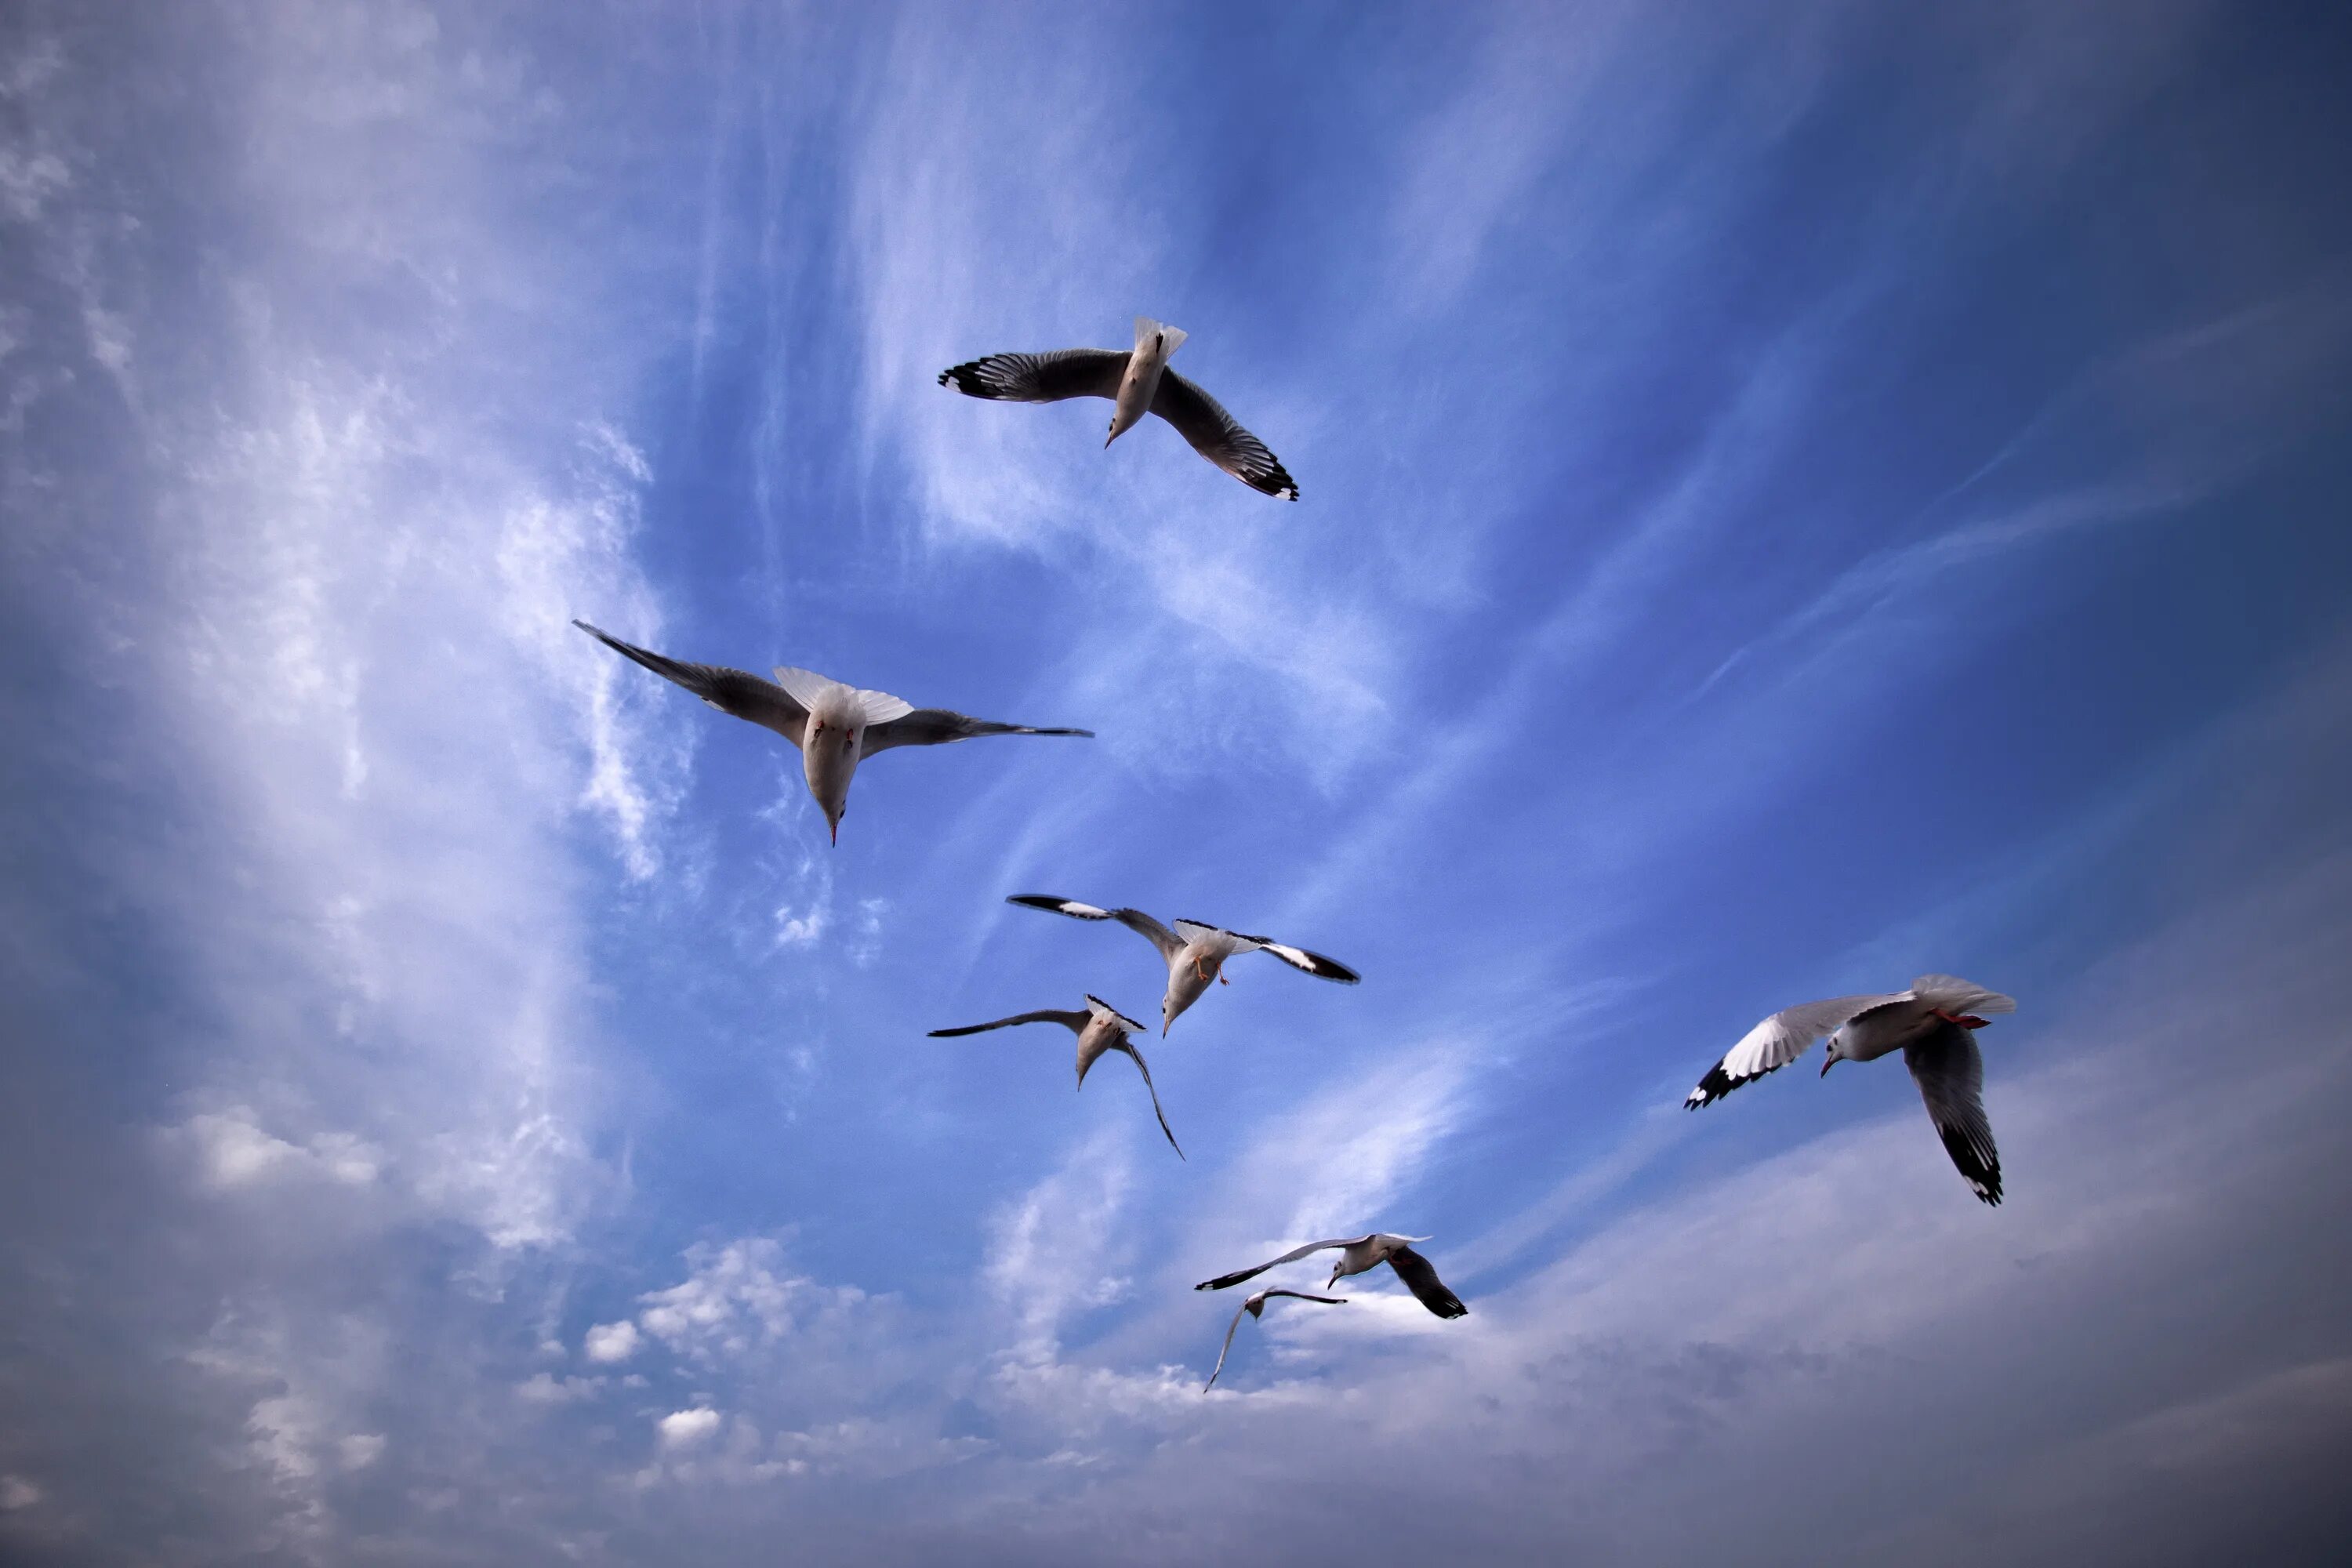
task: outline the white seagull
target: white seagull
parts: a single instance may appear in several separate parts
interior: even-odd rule
[[[1345,1304],[1347,1299],[1316,1295],[1283,1289],[1267,1288],[1251,1294],[1235,1311],[1211,1377],[1203,1386],[1204,1394],[1213,1386],[1221,1372],[1240,1321],[1244,1312],[1255,1319],[1260,1317],[1269,1298],[1282,1297],[1328,1304]]]
[[[1710,1104],[1739,1086],[1792,1062],[1826,1032],[1831,1035],[1822,1075],[1840,1060],[1868,1061],[1901,1048],[1946,1150],[1980,1200],[1997,1205],[2003,1198],[1998,1153],[1981,1100],[1982,1062],[1972,1031],[1987,1026],[1986,1015],[2013,1014],[2014,999],[1951,975],[1930,974],[1920,976],[1903,993],[1848,996],[1801,1005],[1775,1014],[1753,1027],[1685,1098],[1688,1110]]]
[[[1039,403],[1088,395],[1111,399],[1115,405],[1105,447],[1151,412],[1167,420],[1204,458],[1253,488],[1278,499],[1297,500],[1297,487],[1272,452],[1201,387],[1166,367],[1169,358],[1188,335],[1181,330],[1138,316],[1132,352],[1087,349],[1000,353],[959,364],[940,373],[939,382],[978,398]]]
[[[1147,1063],[1129,1039],[1130,1033],[1146,1026],[1123,1016],[1089,993],[1086,1010],[1038,1010],[982,1024],[929,1031],[930,1037],[953,1037],[1031,1023],[1057,1023],[1076,1033],[1076,1075],[1080,1089],[1092,1065],[1107,1051],[1121,1051],[1134,1061],[1146,1084],[1158,1121],[1171,1147],[1183,1158],[1159,1103]]]
[[[1362,1273],[1385,1261],[1428,1310],[1444,1320],[1466,1316],[1467,1307],[1440,1280],[1433,1266],[1409,1245],[1430,1237],[1375,1233],[1360,1237],[1325,1240],[1304,1245],[1265,1263],[1200,1283],[1196,1290],[1223,1289],[1272,1268],[1325,1249],[1342,1249],[1328,1283],[1334,1286],[1341,1278]]]
[[[620,654],[690,691],[721,711],[775,731],[802,751],[807,786],[825,816],[835,844],[851,780],[860,761],[896,746],[943,744],[975,737],[1009,734],[1093,737],[1091,730],[1044,729],[981,720],[943,709],[918,709],[890,693],[857,689],[799,668],[777,667],[773,683],[743,670],[672,659],[625,642],[582,620],[572,623]]]
[[[1150,941],[1167,963],[1170,976],[1163,1000],[1163,1038],[1174,1019],[1193,1004],[1213,982],[1223,980],[1222,964],[1231,956],[1263,951],[1311,975],[1344,984],[1360,983],[1357,972],[1324,955],[1261,936],[1244,935],[1191,921],[1178,920],[1172,931],[1151,916],[1131,908],[1104,909],[1074,900],[1044,895],[1013,895],[1007,902],[1087,921],[1115,921]]]

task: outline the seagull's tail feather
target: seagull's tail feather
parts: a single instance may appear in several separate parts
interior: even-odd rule
[[[1139,351],[1148,348],[1155,336],[1162,340],[1162,355],[1173,353],[1189,334],[1181,329],[1139,315],[1135,320],[1135,346]]]

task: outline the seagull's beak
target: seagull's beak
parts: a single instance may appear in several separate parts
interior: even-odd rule
[[[837,847],[838,836],[838,821],[829,824],[831,842]]]
[[[1825,1057],[1823,1065],[1818,1076],[1825,1078],[1830,1068],[1838,1058],[1832,1057]]]

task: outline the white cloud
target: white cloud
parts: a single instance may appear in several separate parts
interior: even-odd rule
[[[673,1352],[702,1364],[736,1360],[772,1345],[818,1320],[835,1318],[866,1300],[864,1293],[853,1287],[829,1287],[786,1270],[782,1246],[772,1238],[748,1237],[717,1247],[699,1245],[688,1251],[689,1277],[676,1286],[645,1294],[636,1321],[645,1332]]]
[[[386,1438],[381,1434],[353,1434],[340,1438],[336,1446],[341,1468],[347,1471],[355,1471],[373,1466],[383,1456],[386,1444]]]
[[[604,1386],[604,1378],[568,1377],[559,1380],[545,1371],[541,1371],[515,1387],[518,1396],[529,1403],[542,1405],[555,1405],[575,1402],[587,1397]]]
[[[698,1407],[675,1412],[660,1417],[656,1425],[660,1444],[666,1450],[683,1451],[701,1446],[717,1433],[722,1419],[719,1412],[707,1407]]]
[[[15,1474],[0,1475],[0,1511],[16,1511],[33,1507],[41,1501],[45,1494],[39,1486],[27,1479]]]
[[[329,1131],[313,1132],[299,1145],[262,1131],[255,1112],[247,1106],[232,1106],[221,1111],[198,1113],[165,1131],[166,1138],[192,1152],[205,1184],[215,1191],[227,1191],[277,1180],[308,1177],[350,1186],[365,1186],[378,1179],[381,1157],[377,1149],[351,1133]]]
[[[583,1337],[583,1352],[590,1362],[601,1363],[614,1363],[626,1361],[636,1352],[641,1342],[639,1331],[634,1321],[624,1320],[615,1322],[592,1326]]]

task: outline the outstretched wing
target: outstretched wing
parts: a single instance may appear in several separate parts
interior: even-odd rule
[[[1160,1104],[1148,1066],[1141,1053],[1130,1042],[1109,1047],[1125,1053],[1135,1062],[1147,1086],[1156,1116],[1164,1134],[1181,1159],[1186,1158],[1172,1134]]]
[[[940,384],[950,384],[967,395],[992,400],[1049,402],[1081,396],[1115,397],[1131,355],[1127,352],[1093,349],[1070,349],[1037,353],[998,353],[953,366],[939,374]]]
[[[1202,387],[1171,369],[1162,373],[1150,409],[1173,426],[1195,450],[1219,468],[1261,492],[1281,499],[1298,500],[1297,486],[1265,444],[1234,419]]]
[[[1918,976],[1913,983],[1913,994],[1948,1014],[2012,1015],[2016,1010],[2015,999],[1952,975],[1939,973]]]
[[[1981,1100],[1982,1061],[1972,1031],[1961,1025],[1947,1022],[1930,1035],[1905,1047],[1906,1059],[1944,1145],[1956,1167],[1985,1204],[1998,1205],[2002,1200],[2001,1176],[1997,1151]]]
[[[1259,936],[1251,938],[1265,952],[1298,969],[1320,978],[1349,984],[1360,983],[1360,974],[1350,968],[1325,955]]]
[[[1841,997],[1801,1005],[1767,1017],[1740,1039],[1686,1097],[1685,1109],[1695,1109],[1716,1101],[1737,1087],[1792,1062],[1819,1038],[1874,1006],[1904,999],[1906,993]]]
[[[1074,900],[1042,895],[1013,895],[1006,900],[1010,903],[1086,921],[1115,921],[1150,940],[1166,962],[1172,963],[1185,943],[1150,915],[1130,908],[1105,909]]]
[[[1244,1301],[1243,1305],[1237,1308],[1229,1327],[1215,1366],[1209,1380],[1202,1385],[1204,1394],[1213,1386],[1221,1372],[1242,1318],[1248,1310],[1248,1302]]]
[[[884,722],[870,723],[864,735],[861,752],[864,757],[898,746],[944,744],[977,737],[1008,734],[1093,737],[1093,731],[1082,729],[1033,727],[986,721],[942,709],[914,709]]]
[[[946,1037],[965,1036],[1014,1026],[1044,1022],[1057,1023],[1076,1032],[1083,1031],[1092,1016],[1087,1011],[1038,1010],[981,1024],[929,1031],[929,1037]]]
[[[1202,1290],[1227,1289],[1270,1269],[1325,1249],[1349,1247],[1361,1241],[1370,1240],[1370,1236],[1348,1238],[1329,1239],[1304,1245],[1266,1262],[1247,1269],[1225,1275],[1197,1284],[1195,1289]]]
[[[1409,1247],[1399,1247],[1389,1255],[1388,1262],[1415,1297],[1437,1317],[1449,1320],[1466,1315],[1466,1306],[1442,1282],[1429,1261]]]
[[[782,688],[750,672],[725,667],[676,660],[627,643],[581,619],[572,623],[616,652],[690,691],[719,710],[772,730],[798,746],[802,745],[808,710]]]
[[[1237,1308],[1211,1377],[1203,1387],[1204,1394],[1213,1386],[1221,1372],[1243,1314],[1249,1310],[1250,1303],[1246,1301]],[[1284,1297],[1327,1304],[1345,1304],[1347,1299],[1323,1296],[1281,1289],[1270,1289],[1258,1294],[1262,1298]]]

